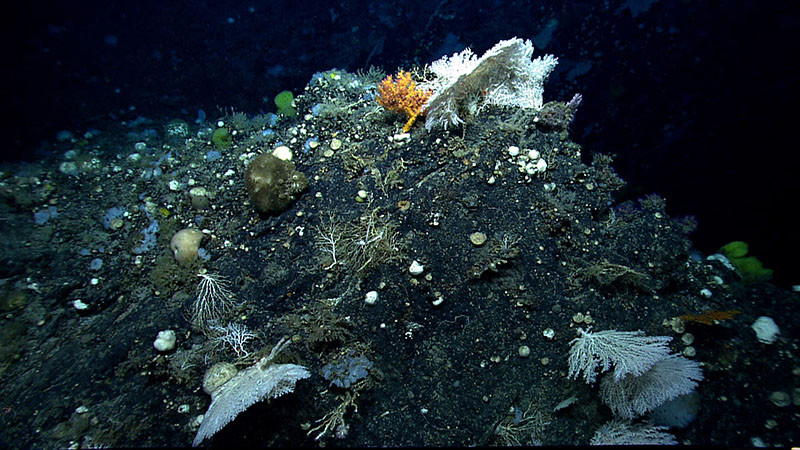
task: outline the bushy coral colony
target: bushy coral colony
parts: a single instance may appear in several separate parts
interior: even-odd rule
[[[405,115],[408,119],[403,128],[403,132],[408,132],[418,116],[422,113],[423,108],[431,94],[431,91],[420,89],[412,78],[411,73],[401,70],[395,77],[389,76],[381,82],[378,88],[378,95],[376,99],[379,105],[390,111]]]
[[[533,49],[531,41],[515,38],[501,41],[479,58],[469,49],[433,62],[429,67],[434,76],[418,85],[409,72],[401,70],[395,77],[389,76],[381,82],[378,88],[377,102],[389,111],[405,114],[408,119],[402,131],[408,132],[419,114],[427,114],[426,127],[429,131],[435,123],[444,127],[459,125],[472,118],[479,110],[488,105],[502,105],[540,110],[543,106],[544,82],[557,63],[557,58],[547,55],[531,60]]]

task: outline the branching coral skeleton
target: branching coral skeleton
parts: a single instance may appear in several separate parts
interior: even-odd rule
[[[225,315],[232,310],[236,303],[234,294],[229,290],[229,282],[221,275],[202,272],[198,274],[200,281],[197,287],[197,296],[191,307],[190,313],[192,323],[199,328],[206,328],[209,321],[221,319]]]
[[[246,357],[249,353],[246,348],[247,342],[257,337],[244,325],[236,323],[231,323],[224,327],[217,325],[210,325],[209,330],[216,335],[212,339],[214,346],[218,347],[227,345],[234,351],[239,358]]]

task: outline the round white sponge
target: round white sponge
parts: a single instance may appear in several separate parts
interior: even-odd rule
[[[171,330],[165,330],[159,332],[156,339],[153,344],[156,349],[160,352],[165,352],[170,351],[174,349],[176,344],[176,335],[175,331]]]
[[[755,331],[758,341],[767,344],[774,343],[779,333],[779,328],[772,318],[765,316],[760,316],[750,327]]]

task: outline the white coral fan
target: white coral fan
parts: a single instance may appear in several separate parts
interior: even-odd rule
[[[237,415],[256,403],[266,399],[276,398],[285,394],[293,392],[297,381],[311,376],[310,372],[303,366],[292,364],[277,364],[271,363],[275,356],[291,342],[283,338],[272,350],[269,356],[263,358],[254,365],[238,373],[229,380],[211,392],[212,400],[191,446],[196,447],[205,439],[212,436],[230,422],[234,420]]]
[[[557,58],[552,55],[547,55],[531,60],[534,48],[530,40],[515,38],[499,42],[478,59],[470,49],[466,49],[449,57],[446,56],[432,63],[429,69],[437,76],[434,80],[422,84],[420,88],[432,90],[433,94],[424,107],[427,115],[425,127],[429,132],[437,123],[444,127],[464,123],[463,115],[477,113],[480,106],[490,104],[539,109],[543,107],[543,86],[544,82],[557,63]]]

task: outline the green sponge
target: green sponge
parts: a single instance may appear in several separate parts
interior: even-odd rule
[[[215,129],[212,135],[212,141],[215,146],[219,149],[227,149],[233,145],[233,139],[230,133],[226,128],[221,127],[216,129]]]
[[[755,256],[746,256],[749,250],[748,244],[741,241],[732,241],[721,248],[720,250],[741,274],[744,282],[749,283],[761,281],[767,281],[772,278],[773,270],[764,267],[762,263]]]
[[[748,253],[749,249],[748,244],[742,241],[733,241],[723,246],[720,250],[724,255],[730,259],[735,258],[740,258],[744,256]]]
[[[274,101],[278,109],[279,113],[288,117],[296,116],[296,111],[292,104],[294,99],[293,94],[289,91],[283,91],[276,95]]]

